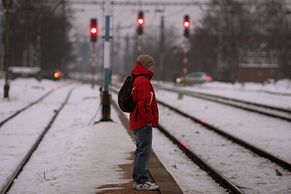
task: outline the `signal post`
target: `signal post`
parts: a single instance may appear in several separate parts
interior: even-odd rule
[[[189,37],[190,31],[189,33],[190,23],[190,19],[189,15],[185,15],[184,18],[183,27],[184,25],[184,34],[183,51],[183,74],[186,75],[188,74],[188,63],[189,59],[188,61],[189,44]]]
[[[112,121],[110,117],[110,112],[111,96],[109,93],[109,88],[111,73],[110,67],[111,59],[111,41],[112,37],[110,35],[110,31],[112,12],[113,12],[112,7],[112,0],[106,0],[104,5],[105,15],[104,13],[105,21],[105,34],[104,39],[105,37],[104,48],[104,68],[103,77],[104,75],[103,82],[103,88],[104,86],[102,93],[102,117],[100,121]]]
[[[142,37],[143,31],[144,19],[144,15],[143,11],[139,11],[138,13],[137,24],[138,25],[137,28],[137,53],[138,55],[142,54]]]
[[[95,80],[96,64],[96,44],[98,33],[97,20],[96,18],[92,18],[90,24],[90,37],[92,44],[92,49],[91,64],[92,74],[91,83],[91,87],[94,88],[95,86]]]
[[[4,92],[4,99],[9,99],[9,88],[10,90],[8,71],[9,73],[9,30],[10,32],[9,25],[9,12],[12,8],[13,4],[13,0],[2,0],[2,4],[4,9],[5,9],[5,22],[3,36],[4,54],[4,61],[3,59],[5,73],[5,77]]]

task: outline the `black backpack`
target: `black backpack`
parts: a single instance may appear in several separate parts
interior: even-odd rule
[[[139,75],[135,76],[128,76],[124,82],[118,94],[118,104],[120,108],[123,112],[127,112],[129,113],[133,111],[135,106],[135,104],[132,97],[132,94],[131,94],[134,81],[137,76],[141,76]]]

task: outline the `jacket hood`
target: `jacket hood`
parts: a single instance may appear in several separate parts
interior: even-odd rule
[[[144,75],[149,79],[151,79],[153,77],[153,73],[144,67],[143,67],[141,63],[137,62],[133,70],[132,71],[132,75],[142,75],[140,74]]]

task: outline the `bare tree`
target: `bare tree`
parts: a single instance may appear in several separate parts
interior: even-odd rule
[[[176,28],[172,26],[167,26],[169,27],[165,27],[164,36],[164,49],[163,53],[164,57],[164,64],[163,73],[161,72],[160,63],[161,46],[160,33],[158,29],[159,28],[151,28],[147,34],[146,32],[143,42],[143,52],[151,55],[156,59],[157,63],[157,72],[155,77],[158,79],[171,80],[177,75],[182,73],[182,52],[181,42],[180,44],[181,39],[178,37],[182,37],[178,33]]]
[[[195,64],[194,70],[205,71],[212,73],[217,79],[228,81],[235,81],[237,77],[238,67],[239,63],[276,63],[280,65],[282,77],[291,77],[291,69],[290,65],[291,53],[291,32],[289,14],[285,1],[267,0],[246,1],[232,0],[212,0],[207,12],[201,22],[201,27],[196,28],[191,39],[191,63]]]
[[[70,27],[69,17],[71,13],[67,12],[63,13],[65,1],[49,1],[49,3],[44,1],[20,0],[15,4],[12,14],[11,12],[11,19],[10,23],[11,29],[10,33],[11,63],[15,66],[40,66],[44,69],[53,69],[57,68],[63,70],[66,65],[71,59],[71,44],[69,40],[68,34]]]

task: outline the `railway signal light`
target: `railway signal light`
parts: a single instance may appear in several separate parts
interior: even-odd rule
[[[144,18],[144,16],[143,11],[139,11],[138,13],[137,24],[138,24],[137,31],[138,35],[142,35],[143,33]]]
[[[184,25],[184,36],[187,38],[189,38],[189,31],[190,23],[190,19],[189,15],[185,15],[184,18],[183,27]]]
[[[92,18],[91,20],[90,27],[90,32],[91,42],[95,42],[97,41],[98,31],[97,24],[97,20],[96,18]]]

